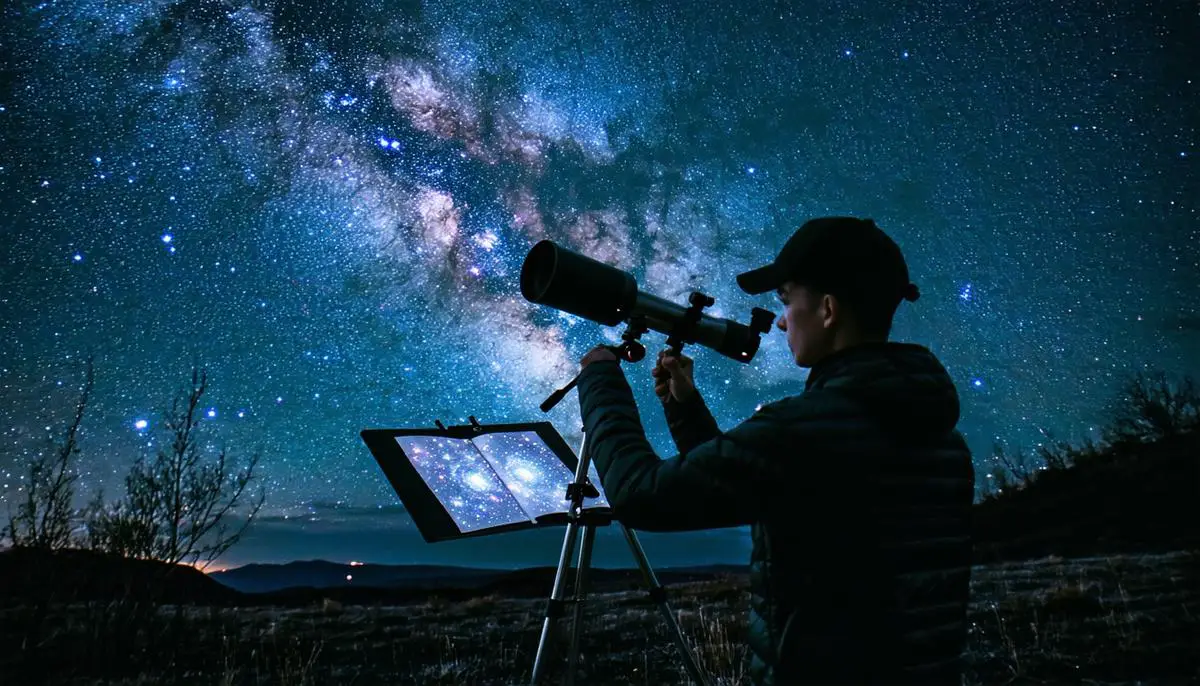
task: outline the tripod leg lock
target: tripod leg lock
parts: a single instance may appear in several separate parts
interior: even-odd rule
[[[572,482],[567,484],[566,499],[573,501],[577,499],[581,501],[585,498],[598,498],[600,494],[595,485],[591,483],[589,478],[582,483]]]

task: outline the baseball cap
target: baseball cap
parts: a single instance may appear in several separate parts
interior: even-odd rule
[[[908,268],[898,245],[870,219],[838,216],[810,219],[794,232],[771,263],[738,275],[737,281],[742,290],[750,294],[759,294],[775,290],[790,281],[827,293],[865,303],[885,304],[895,307],[901,300],[916,301],[920,295],[917,286],[909,282]]]

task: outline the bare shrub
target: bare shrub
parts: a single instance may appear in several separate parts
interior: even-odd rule
[[[94,363],[90,357],[86,363],[85,376],[72,420],[65,430],[60,441],[48,450],[40,452],[28,465],[28,480],[24,499],[19,503],[16,514],[11,516],[4,534],[13,546],[49,550],[61,550],[72,545],[75,485],[78,476],[74,463],[79,451],[78,442],[79,430],[87,407],[94,382]]]
[[[255,478],[259,455],[254,453],[240,468],[232,464],[225,449],[221,449],[214,459],[207,459],[199,444],[200,402],[207,388],[207,376],[205,370],[193,368],[190,387],[181,390],[164,416],[167,440],[151,460],[139,459],[125,478],[126,494],[115,502],[105,504],[102,493],[98,495],[91,506],[88,521],[89,542],[92,548],[127,557],[191,564],[204,568],[236,543],[259,511],[266,497],[261,488],[253,498],[247,489]],[[241,524],[236,527],[230,523],[240,513]]]
[[[1144,372],[1136,375],[1125,383],[1119,398],[1113,425],[1109,431],[1109,440],[1114,443],[1137,443],[1155,441],[1195,430],[1200,424],[1200,393],[1190,375],[1172,382],[1163,372]]]

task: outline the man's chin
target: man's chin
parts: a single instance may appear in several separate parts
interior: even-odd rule
[[[818,356],[811,354],[807,351],[802,351],[798,352],[793,352],[793,359],[798,367],[808,369],[814,366],[819,359]]]

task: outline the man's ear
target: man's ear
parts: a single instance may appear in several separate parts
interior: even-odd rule
[[[822,324],[824,328],[829,329],[839,323],[843,316],[841,309],[841,305],[833,295],[827,293],[822,295],[820,304],[821,310]]]

